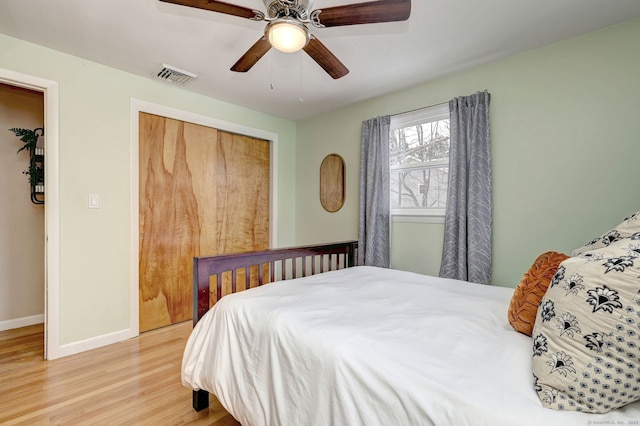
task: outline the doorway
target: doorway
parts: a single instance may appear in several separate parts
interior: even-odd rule
[[[0,68],[0,82],[7,85],[32,90],[43,93],[44,97],[44,127],[47,131],[45,142],[45,147],[47,166],[45,170],[46,194],[46,204],[44,216],[44,348],[44,359],[55,359],[60,357],[59,326],[59,222],[59,160],[58,156],[59,138],[59,90],[57,82],[6,69]]]
[[[30,175],[25,174],[30,166],[31,151],[22,139],[30,140],[29,135],[22,132],[42,128],[44,124],[44,101],[42,92],[11,85],[0,83],[0,168],[3,174],[0,186],[0,198],[3,202],[0,206],[0,331],[20,328],[44,323],[44,206],[31,201]],[[18,128],[17,134],[8,129]],[[43,139],[37,138],[39,144]]]

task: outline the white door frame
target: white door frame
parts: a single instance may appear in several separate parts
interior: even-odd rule
[[[57,82],[26,74],[6,69],[0,68],[0,82],[41,92],[44,94],[44,116],[46,164],[45,171],[46,194],[44,231],[45,235],[45,274],[44,291],[45,295],[44,318],[45,323],[44,350],[44,358],[51,360],[60,357],[59,307],[60,283],[60,217],[59,210],[60,204],[59,181],[59,87]]]
[[[191,123],[210,127],[229,132],[266,140],[270,142],[270,235],[269,247],[277,247],[277,182],[278,134],[273,132],[254,128],[182,110],[138,99],[131,98],[130,115],[130,226],[131,256],[130,281],[131,285],[130,302],[130,314],[129,329],[132,336],[139,336],[139,113],[143,112]]]

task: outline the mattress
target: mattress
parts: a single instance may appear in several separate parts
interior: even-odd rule
[[[223,297],[196,325],[186,345],[182,367],[182,383],[193,390],[202,389],[215,394],[224,407],[243,425],[457,425],[558,425],[617,424],[636,424],[640,419],[640,402],[603,415],[556,411],[542,407],[534,390],[531,366],[532,339],[512,329],[507,320],[507,309],[514,289],[482,285],[388,269],[360,266],[272,284]]]

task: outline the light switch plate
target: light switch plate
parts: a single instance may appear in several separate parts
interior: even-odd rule
[[[100,207],[100,202],[98,194],[89,194],[88,201],[89,199],[88,207],[91,209],[99,209]]]

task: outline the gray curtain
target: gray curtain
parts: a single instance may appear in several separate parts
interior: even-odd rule
[[[390,205],[389,182],[389,144],[390,116],[384,116],[371,119],[363,122],[362,127],[360,172],[360,196],[359,219],[358,252],[358,265],[389,267],[390,261]]]
[[[448,191],[445,218],[444,246],[440,273],[440,277],[453,278],[477,283],[488,284],[491,280],[492,244],[492,203],[491,158],[489,119],[490,94],[485,91],[469,96],[455,98],[449,102],[450,114],[450,157]]]

